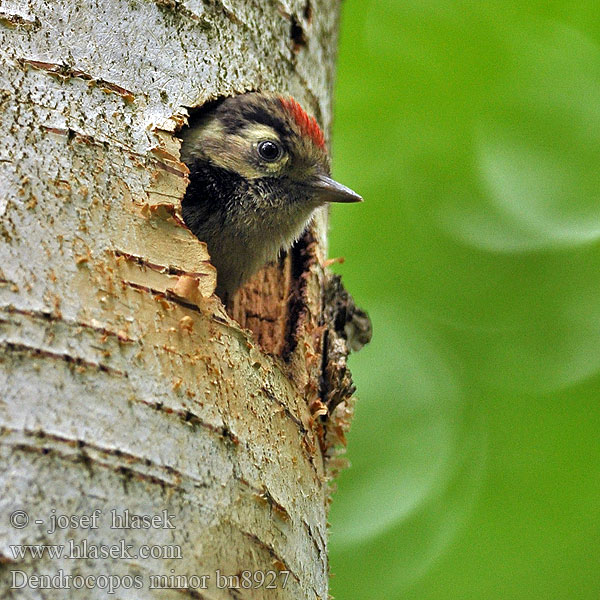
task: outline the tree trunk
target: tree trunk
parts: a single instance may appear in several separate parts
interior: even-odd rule
[[[0,1],[0,233],[0,489],[0,595],[4,598],[103,598],[113,590],[116,598],[222,598],[327,599],[327,485],[351,411],[352,383],[344,365],[353,329],[361,339],[362,317],[325,268],[326,213],[319,214],[311,231],[284,261],[263,271],[238,294],[228,314],[214,295],[215,275],[205,248],[182,224],[179,208],[188,179],[175,132],[186,122],[186,109],[220,96],[257,89],[290,93],[311,110],[328,131],[339,3],[322,0],[276,2],[193,0]]]

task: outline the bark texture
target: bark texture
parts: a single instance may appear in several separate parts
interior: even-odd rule
[[[312,231],[281,264],[266,269],[236,297],[231,318],[214,295],[215,275],[205,248],[182,224],[178,208],[188,179],[175,132],[186,122],[186,109],[223,95],[258,89],[288,92],[313,111],[326,131],[329,127],[338,5],[327,0],[266,2],[219,0],[2,0],[0,6],[0,595],[4,598],[104,598],[113,586],[116,598],[220,598],[327,599],[326,482],[350,414],[352,384],[345,367],[350,323],[356,313],[324,270],[326,214],[320,214]],[[154,527],[116,529],[112,514],[156,516]],[[62,558],[51,557],[48,550],[22,550],[23,546],[64,545]],[[108,557],[93,555],[100,545],[117,548]],[[325,290],[333,291],[343,310],[330,299],[325,313]],[[218,580],[218,574],[240,579]]]

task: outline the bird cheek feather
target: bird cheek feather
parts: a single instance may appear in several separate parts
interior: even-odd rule
[[[202,141],[203,151],[206,157],[215,165],[228,171],[236,173],[246,178],[251,179],[259,176],[259,173],[254,167],[252,163],[247,160],[247,153],[248,149],[243,139],[236,136],[229,136],[228,140],[209,138]]]

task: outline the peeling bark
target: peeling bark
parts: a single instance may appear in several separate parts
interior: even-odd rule
[[[325,271],[326,213],[320,213],[309,235],[278,265],[267,267],[237,295],[228,313],[214,295],[215,273],[205,246],[184,227],[179,208],[187,183],[187,168],[179,160],[178,129],[186,123],[187,109],[223,95],[258,89],[288,92],[312,110],[327,132],[329,125],[337,24],[337,2],[194,0],[78,0],[74,2],[0,1],[0,486],[0,586],[3,598],[104,598],[111,584],[119,598],[327,598],[327,481],[350,417],[353,388],[345,364],[349,344],[336,299],[350,306],[339,285],[331,296],[331,276]],[[72,559],[15,555],[14,545],[64,545],[64,556],[85,544],[90,547],[132,545],[127,555]],[[164,527],[112,529],[113,509],[117,515],[154,515]],[[245,571],[266,577],[259,588],[233,587],[216,575],[240,575]],[[147,545],[171,554],[147,559],[139,551]],[[9,519],[21,509],[30,516],[26,527]],[[166,589],[151,589],[152,576],[165,576]],[[57,514],[76,518],[52,532]],[[88,576],[83,590],[68,576]],[[86,522],[97,509],[99,516],[95,529]]]

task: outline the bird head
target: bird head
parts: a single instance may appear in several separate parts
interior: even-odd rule
[[[239,176],[252,185],[268,179],[272,185],[278,180],[281,184],[276,186],[279,195],[284,185],[283,200],[291,198],[318,206],[330,202],[359,202],[363,199],[353,191],[331,179],[329,161],[323,134],[314,117],[310,117],[294,99],[275,95],[259,93],[249,93],[224,99],[200,117],[199,121],[183,133],[182,159],[187,164],[200,160],[208,161],[215,166]]]
[[[217,269],[218,293],[222,298],[230,297],[240,285],[267,262],[276,259],[280,250],[287,250],[306,228],[316,208],[330,202],[361,202],[361,196],[331,178],[329,161],[323,134],[315,119],[307,114],[294,99],[271,94],[249,93],[224,99],[206,107],[182,133],[181,158],[190,168],[190,181],[181,205],[184,221],[196,236],[207,243],[212,262]]]

